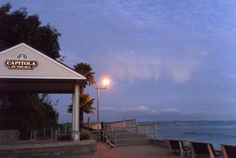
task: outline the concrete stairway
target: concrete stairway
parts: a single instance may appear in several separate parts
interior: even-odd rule
[[[119,131],[117,131],[111,136],[110,137],[112,142],[117,146],[123,146],[138,145],[142,145],[151,144],[151,142],[149,138],[143,134],[135,133],[133,133],[123,130]]]

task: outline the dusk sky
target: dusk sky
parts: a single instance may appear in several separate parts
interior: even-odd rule
[[[100,119],[105,121],[135,118],[139,120],[236,120],[236,0],[224,0],[123,0],[119,1],[115,0],[42,0],[38,1],[32,0],[1,0],[0,5],[10,2],[15,10],[25,6],[29,14],[38,14],[43,25],[49,23],[57,29],[61,34],[60,42],[61,54],[66,56],[64,63],[72,67],[76,64],[82,62],[89,63],[96,74],[95,77],[98,81],[102,76],[109,76],[112,80],[112,86],[107,90],[100,91]],[[71,102],[71,95],[60,95],[51,96],[55,99],[60,99],[56,108],[60,115],[60,122],[70,121],[71,117],[66,111],[68,106]],[[95,86],[86,89],[95,99]],[[91,118],[96,121],[96,113]],[[96,108],[96,101],[94,107]]]

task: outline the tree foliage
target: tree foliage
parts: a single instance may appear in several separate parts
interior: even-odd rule
[[[28,15],[28,14],[25,8],[22,8],[18,10],[11,12],[10,13],[11,7],[12,6],[8,3],[0,7],[0,51],[4,50],[18,44],[23,42],[45,54],[55,59],[56,58],[60,58],[60,54],[59,53],[60,47],[58,41],[59,36],[60,38],[60,34],[55,28],[48,24],[43,26],[39,20],[39,16],[37,15]]]
[[[74,70],[80,74],[84,76],[85,76],[86,80],[83,80],[81,84],[80,85],[80,93],[83,94],[84,89],[84,87],[85,89],[88,84],[89,86],[95,84],[94,75],[95,74],[92,69],[92,68],[89,64],[85,63],[81,62],[83,63],[80,63],[74,66]]]
[[[85,94],[81,94],[80,97],[80,110],[83,112],[88,113],[92,113],[94,112],[94,108],[92,106],[94,102],[95,99],[90,97],[91,96],[87,93]],[[71,113],[72,113],[72,105],[69,105],[68,112]]]
[[[49,128],[53,126],[55,127],[57,125],[58,113],[54,110],[52,106],[53,102],[49,102],[45,99],[41,97],[41,98],[36,94],[31,94],[15,93],[13,94],[8,94],[4,96],[7,97],[7,98],[5,102],[5,110],[0,110],[1,120],[0,119],[1,123],[0,129],[41,129],[42,127],[47,128]]]
[[[20,138],[22,139],[29,138],[29,134],[30,130],[34,129],[38,129],[55,127],[57,126],[58,114],[54,109],[53,107],[53,103],[50,101],[49,103],[50,98],[46,97],[47,99],[40,97],[36,94],[13,93],[9,94],[1,95],[1,98],[5,105],[0,110],[0,130],[19,129],[21,132]]]

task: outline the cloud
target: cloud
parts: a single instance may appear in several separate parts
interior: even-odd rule
[[[116,55],[108,56],[103,63],[105,71],[108,71],[111,75],[113,78],[118,79],[129,81],[139,80],[154,79],[158,79],[160,75],[160,66],[161,62],[158,58],[151,60],[147,57],[143,56],[139,57],[137,57],[134,55],[118,54],[114,54]],[[102,64],[101,67],[103,67]]]
[[[149,107],[145,106],[126,106],[128,107],[122,106],[117,107],[115,106],[102,106],[100,110],[104,112],[114,112],[129,113],[147,113],[145,114],[152,112],[152,111]]]
[[[185,57],[163,57],[162,54],[155,53],[145,54],[135,54],[132,50],[132,53],[128,54],[123,53],[117,54],[108,55],[101,59],[101,61],[97,69],[100,69],[99,72],[104,73],[104,72],[108,73],[115,79],[119,80],[123,80],[131,82],[138,80],[157,80],[161,78],[168,78],[177,83],[183,83],[191,79],[194,72],[198,70],[199,66],[202,64],[202,60],[203,54],[200,59],[199,56]],[[203,55],[206,56],[206,54]]]
[[[178,109],[174,108],[167,108],[161,111],[164,112],[169,112],[180,113],[182,112]]]
[[[201,62],[193,58],[191,59],[187,58],[182,60],[177,58],[172,60],[167,60],[165,65],[164,67],[166,76],[169,77],[177,83],[183,83],[191,79],[192,74],[196,71],[200,63]]]
[[[142,114],[147,114],[152,112],[152,111],[149,107],[145,106],[138,106],[136,107],[131,107],[127,109],[127,113],[131,113]]]

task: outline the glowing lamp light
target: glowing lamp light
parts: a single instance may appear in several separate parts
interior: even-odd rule
[[[110,79],[106,78],[105,77],[102,81],[102,86],[104,87],[108,87],[110,84]]]

